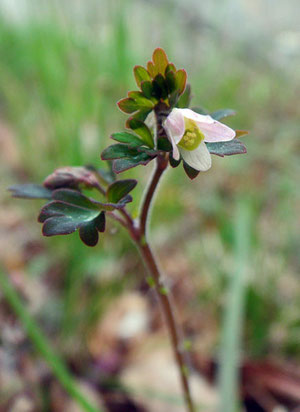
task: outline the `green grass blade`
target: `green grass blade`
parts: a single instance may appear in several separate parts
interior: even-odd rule
[[[235,223],[234,228],[234,253],[236,265],[229,286],[228,299],[223,321],[223,325],[221,345],[219,378],[220,404],[219,410],[223,412],[233,412],[239,410],[239,375],[240,355],[242,335],[244,306],[246,286],[246,273],[249,262],[251,235],[251,205],[249,201],[243,200],[238,203]]]
[[[0,285],[5,298],[19,319],[28,335],[28,336],[35,346],[37,350],[47,363],[57,379],[73,399],[87,412],[101,412],[100,409],[90,404],[90,403],[79,390],[76,383],[70,374],[62,360],[54,352],[45,336],[35,321],[31,316],[27,310],[18,294],[9,281],[2,269],[0,267]]]

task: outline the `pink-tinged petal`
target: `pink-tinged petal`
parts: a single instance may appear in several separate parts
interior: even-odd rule
[[[172,155],[175,160],[179,160],[180,159],[180,155],[179,150],[175,142],[173,141],[171,141],[173,149]]]
[[[214,122],[214,120],[211,116],[207,115],[204,115],[197,113],[190,109],[184,108],[186,109],[175,109],[180,111],[185,118],[192,120],[197,123],[205,123],[210,124]]]
[[[196,122],[201,132],[204,134],[206,143],[207,142],[230,141],[235,137],[235,131],[229,127],[222,123],[218,121],[213,119],[210,115],[202,115],[195,112],[190,109],[177,109],[180,110],[184,117]]]
[[[183,136],[185,131],[185,126],[183,114],[182,114],[180,109],[173,109],[164,122],[163,121],[163,126],[169,139],[171,143],[174,141],[175,144],[179,143],[179,142]]]
[[[229,141],[233,139],[235,137],[236,133],[235,131],[226,125],[218,121],[214,120],[212,124],[196,122],[201,132],[204,134],[205,138],[205,142],[216,142]]]
[[[196,170],[201,171],[206,171],[210,169],[212,161],[211,160],[211,156],[203,140],[198,147],[194,150],[192,151],[186,150],[180,147],[179,150],[182,157],[187,164]]]

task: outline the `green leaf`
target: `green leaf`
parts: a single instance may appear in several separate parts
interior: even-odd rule
[[[97,201],[84,195],[80,192],[75,190],[67,189],[59,189],[52,192],[52,197],[55,201],[59,201],[74,205],[80,207],[93,210],[101,210],[110,211],[116,209],[124,208],[124,204],[129,202],[132,200],[129,195],[121,201],[123,202],[111,203],[105,203]]]
[[[131,192],[135,187],[137,183],[137,181],[133,179],[128,179],[124,180],[119,180],[113,183],[108,187],[107,192],[107,198],[109,202],[117,203],[118,202]]]
[[[145,110],[146,109],[151,109],[154,107],[154,103],[157,101],[154,101],[145,97],[142,92],[134,92],[136,93],[132,96],[135,96],[134,99],[139,109]]]
[[[198,106],[196,107],[192,107],[191,110],[192,110],[199,114],[206,115],[208,114],[208,112],[204,107]]]
[[[172,149],[172,145],[169,140],[165,137],[159,137],[157,143],[157,149],[160,150],[167,152],[170,152]]]
[[[143,93],[135,90],[135,91],[128,92],[128,99],[132,100],[135,103],[130,103],[129,108],[135,107],[137,111],[138,110],[142,109],[143,110],[152,109],[157,101],[153,98],[149,99],[145,97]],[[125,102],[125,108],[127,109],[128,102]],[[123,104],[121,99],[121,103],[124,107],[124,101]]]
[[[235,115],[237,113],[234,110],[230,109],[223,109],[210,113],[210,115],[211,117],[216,120],[220,120],[226,117]]]
[[[168,94],[168,86],[164,78],[161,74],[158,74],[154,79],[152,83],[153,85],[154,96],[159,100],[160,98],[165,99],[167,98]]]
[[[122,196],[122,203],[116,200],[115,204],[111,203],[104,204],[97,202],[92,199],[88,198],[78,191],[67,189],[58,189],[53,192],[52,196],[54,200],[44,206],[41,210],[38,221],[43,224],[43,234],[46,236],[65,235],[70,234],[78,230],[81,239],[87,246],[95,246],[98,241],[98,232],[103,232],[105,229],[105,214],[103,208],[109,210],[123,207],[127,202],[131,200],[131,196]]]
[[[143,93],[146,98],[151,99],[153,96],[154,98],[154,91],[153,86],[151,81],[142,81],[141,84],[141,89]]]
[[[136,136],[130,133],[126,132],[120,132],[116,133],[113,133],[111,136],[112,139],[118,141],[118,142],[127,144],[129,147],[134,148],[141,146],[142,146],[145,144],[143,140]]]
[[[174,93],[172,92],[176,91],[176,84],[175,73],[172,71],[170,71],[166,73],[166,82],[169,94]]]
[[[143,121],[143,123],[146,119],[148,115],[152,110],[152,108],[148,109],[142,109],[133,114],[131,117],[132,118]]]
[[[176,72],[176,68],[174,64],[173,63],[169,63],[166,68],[165,71],[165,75],[166,77],[167,73],[172,72],[170,71],[174,72],[175,75]]]
[[[96,203],[86,196],[84,195],[80,192],[76,190],[66,189],[58,189],[52,192],[52,196],[53,200],[65,202],[82,208],[99,211],[99,208]]]
[[[183,165],[185,172],[190,179],[192,180],[197,177],[200,172],[196,170],[191,167],[184,161],[183,160]]]
[[[176,86],[176,87],[178,91],[179,95],[183,93],[185,89],[186,85],[187,75],[185,70],[183,69],[181,69],[177,71],[175,76]]]
[[[186,84],[186,87],[184,92],[180,97],[177,103],[177,107],[180,108],[185,108],[189,107],[192,96],[191,95],[191,88],[190,84]]]
[[[51,199],[51,197],[52,191],[41,185],[29,183],[25,184],[20,184],[14,185],[8,188],[8,190],[12,192],[12,196],[16,198],[33,199]]]
[[[131,158],[122,158],[114,160],[113,165],[113,169],[116,174],[120,173],[127,170],[137,166],[140,165],[146,165],[157,156],[149,156],[147,153],[143,152],[144,153],[140,153],[136,156]]]
[[[84,223],[89,222],[96,218],[100,213],[99,209],[86,209],[80,206],[74,205],[59,201],[53,201],[44,206],[41,211],[39,218],[39,222],[44,223],[48,223],[44,227],[43,232],[46,236],[50,236],[58,234],[68,234],[74,232],[80,225]]]
[[[244,145],[241,141],[237,139],[233,139],[233,140],[225,142],[207,143],[206,144],[207,147],[210,153],[213,154],[217,155],[222,157],[231,155],[247,153],[246,147]]]
[[[140,91],[136,91],[137,90],[133,91],[129,91],[128,94],[128,98],[130,98],[136,101],[137,99],[141,98],[145,98],[142,92]]]
[[[101,156],[102,160],[112,160],[126,158],[131,158],[133,159],[137,157],[139,158],[141,154],[145,154],[148,156],[155,157],[159,153],[155,150],[149,149],[145,147],[131,148],[126,145],[122,144],[115,144],[117,145],[112,145],[108,147],[102,152]]]
[[[144,122],[141,121],[135,118],[129,118],[127,122],[127,127],[128,127],[133,130],[138,135],[139,135],[146,145],[151,148],[154,148],[154,143],[153,138],[151,132]]]
[[[157,67],[154,65],[152,61],[149,61],[147,64],[147,68],[148,72],[153,79],[158,73]]]
[[[134,99],[130,98],[124,98],[117,102],[118,107],[124,112],[128,114],[132,113],[138,110],[139,108],[137,104]]]
[[[169,62],[167,56],[165,52],[162,48],[156,48],[153,53],[152,58],[154,64],[158,73],[164,75],[165,71],[166,68]]]
[[[44,222],[49,218],[53,216],[64,216],[68,221],[74,225],[74,232],[80,223],[92,220],[99,215],[100,211],[97,207],[93,209],[86,208],[82,206],[61,201],[52,201],[44,206],[41,211],[38,219],[40,223]]]
[[[135,148],[131,148],[124,144],[115,144],[107,147],[101,154],[101,159],[104,160],[112,160],[125,157],[130,157],[134,156],[138,154],[138,152]]]
[[[79,235],[82,242],[91,247],[95,246],[98,242],[99,238],[98,231],[94,223],[95,222],[86,222],[88,223],[83,223],[79,228]]]
[[[95,246],[98,242],[99,236],[98,232],[102,233],[105,231],[106,223],[105,213],[102,211],[92,222],[88,222],[83,224],[79,227],[79,234],[81,239],[87,246],[91,246],[91,247]]]
[[[145,81],[150,81],[151,79],[151,78],[149,74],[145,68],[141,66],[135,66],[133,70],[135,79],[138,86],[139,87],[140,87],[142,82]]]
[[[98,217],[94,220],[95,225],[100,233],[101,233],[105,232],[106,224],[106,220],[105,213],[103,210]]]

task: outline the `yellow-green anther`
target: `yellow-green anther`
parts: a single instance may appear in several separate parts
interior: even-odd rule
[[[204,139],[204,135],[203,134],[199,129],[195,121],[186,118],[184,119],[185,123],[185,132],[182,138],[178,144],[178,146],[182,147],[183,149],[191,151],[195,150]]]

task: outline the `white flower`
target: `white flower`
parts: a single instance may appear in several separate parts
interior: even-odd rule
[[[196,170],[201,171],[207,171],[211,166],[211,156],[206,146],[205,142],[222,142],[232,140],[236,134],[234,130],[214,119],[208,115],[201,115],[189,109],[182,109],[174,108],[163,123],[167,136],[173,147],[173,158],[178,161],[181,155],[184,161],[190,166]]]

